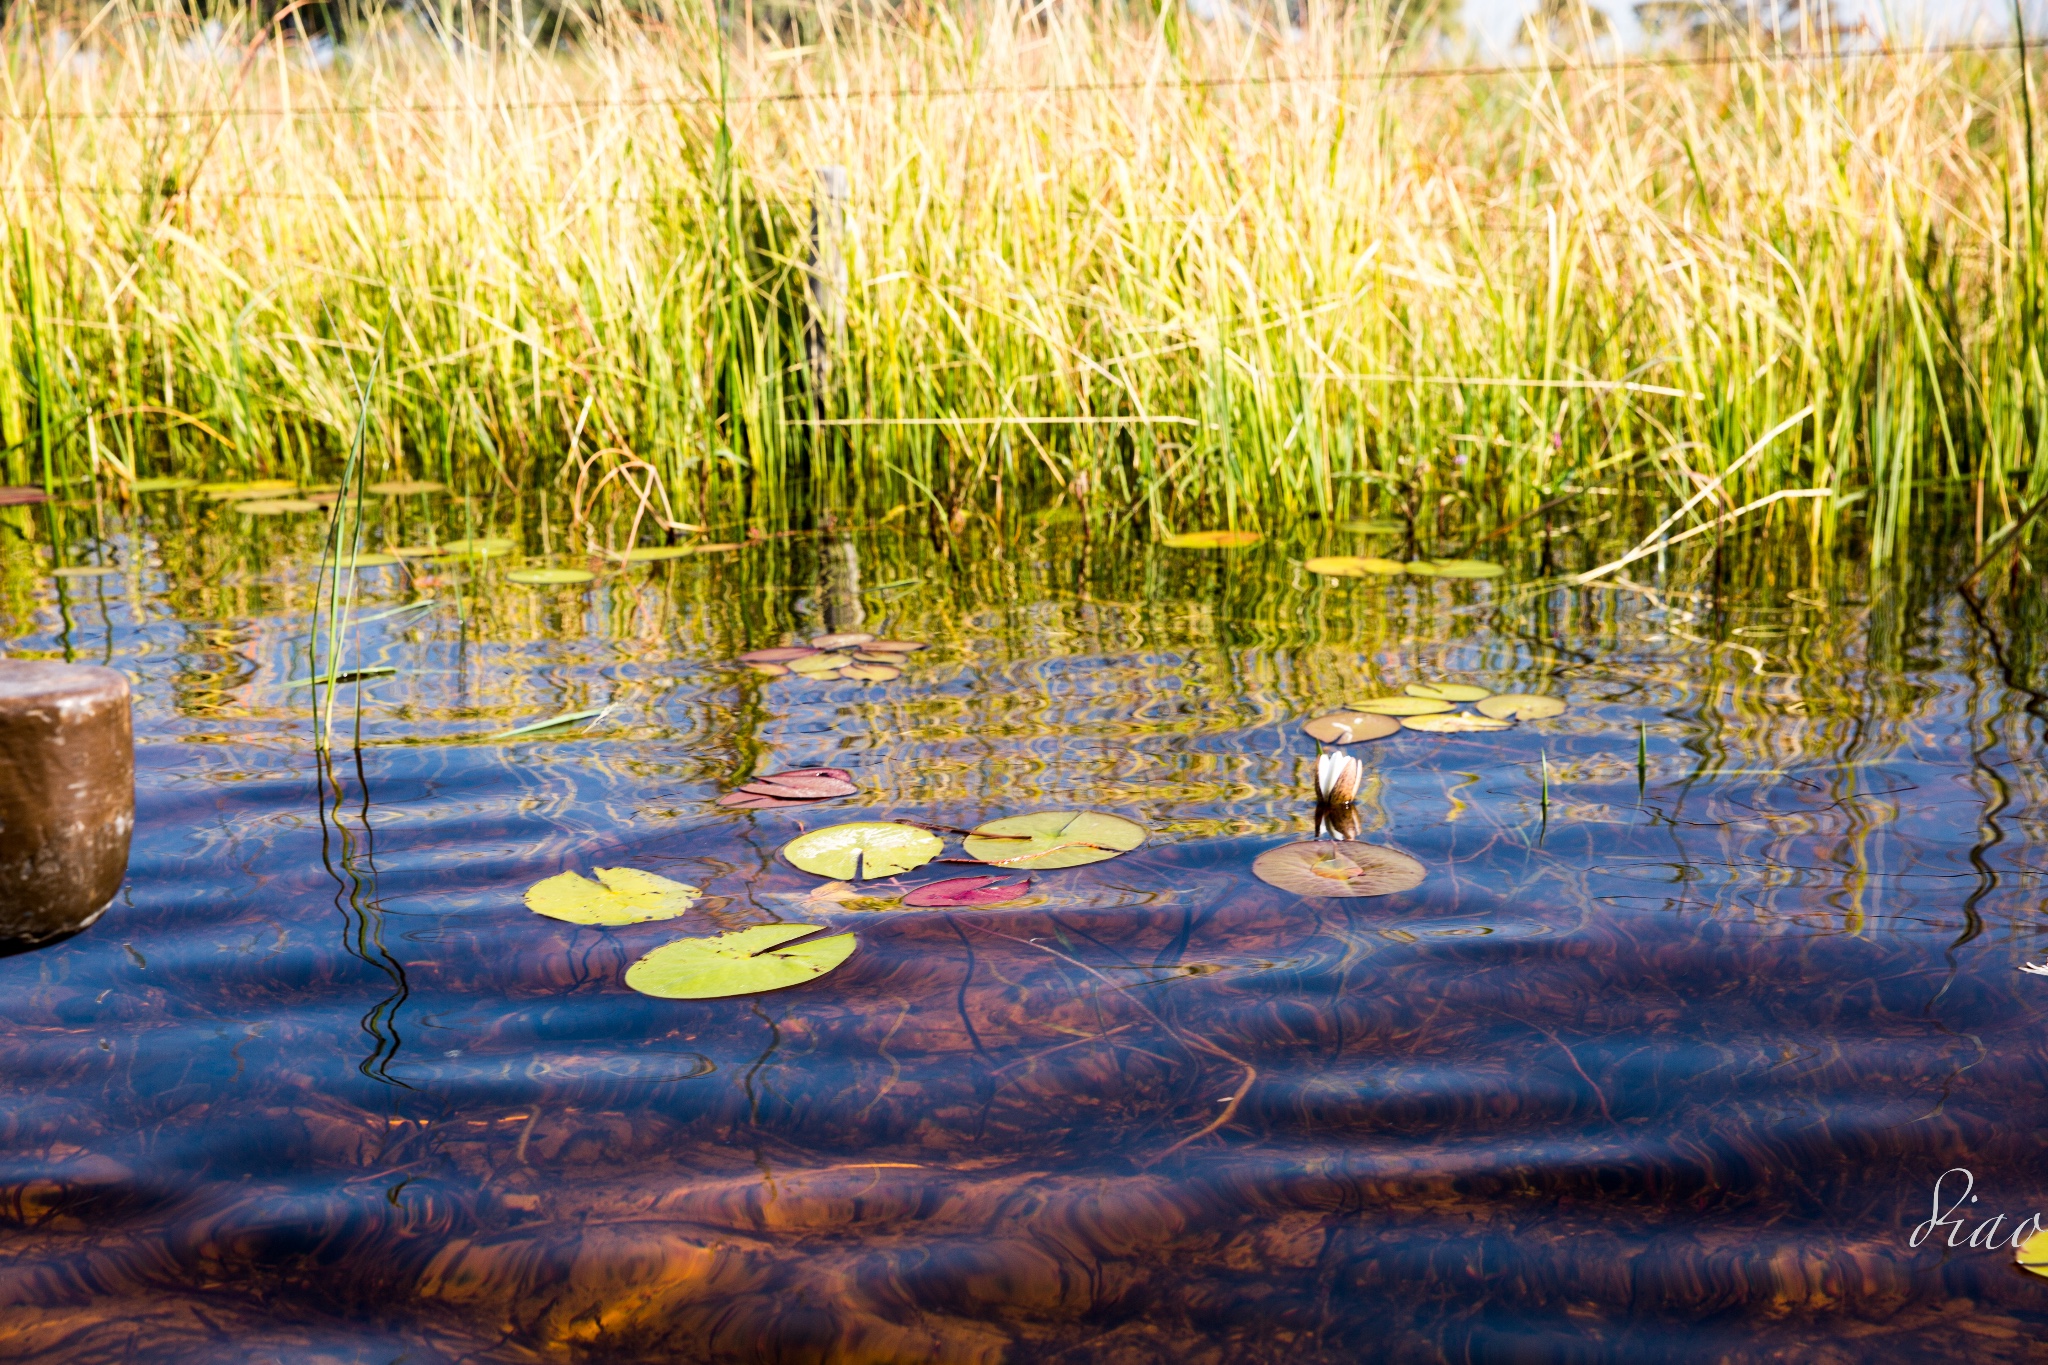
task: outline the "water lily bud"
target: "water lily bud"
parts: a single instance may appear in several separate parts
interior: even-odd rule
[[[1320,756],[1317,765],[1316,788],[1318,799],[1327,804],[1341,806],[1354,804],[1365,773],[1362,764],[1357,758],[1342,754],[1327,753]]]

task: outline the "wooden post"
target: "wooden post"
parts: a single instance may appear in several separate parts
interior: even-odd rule
[[[125,876],[133,818],[133,751],[129,687],[123,674],[106,668],[42,662],[0,661],[0,945],[34,944],[72,933],[92,923],[109,907]]]
[[[819,167],[811,211],[811,238],[808,264],[810,312],[807,334],[807,349],[813,383],[814,411],[823,416],[824,397],[831,381],[834,359],[844,338],[847,277],[843,246],[844,221],[850,181],[845,167],[837,165]]]

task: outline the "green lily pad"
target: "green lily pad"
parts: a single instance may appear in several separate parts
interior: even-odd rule
[[[525,894],[525,904],[535,913],[566,922],[587,925],[623,925],[670,919],[687,912],[700,893],[699,888],[635,868],[595,868],[596,882],[573,872],[564,872],[532,885]]]
[[[1417,560],[1405,566],[1408,573],[1420,576],[1430,576],[1460,579],[1487,579],[1505,575],[1505,567],[1494,562],[1460,559]]]
[[[632,548],[625,553],[624,558],[630,562],[656,561],[684,557],[698,552],[698,546],[685,544],[680,545],[642,546]]]
[[[1448,683],[1412,683],[1403,688],[1406,694],[1413,697],[1451,702],[1476,702],[1491,695],[1490,689],[1470,684]]]
[[[815,932],[818,926],[795,924],[763,925],[710,937],[677,940],[653,950],[634,963],[625,974],[626,985],[644,994],[668,999],[709,999],[761,993],[803,984],[834,970],[851,955],[858,943],[854,934],[846,933],[820,938],[803,938]],[[781,947],[796,938],[805,941]]]
[[[1140,847],[1148,837],[1144,827],[1121,817],[1096,812],[1050,811],[998,819],[981,825],[965,838],[964,847],[968,856],[990,864],[1009,868],[1058,869],[1100,862]]]
[[[1502,720],[1534,720],[1551,718],[1564,713],[1568,705],[1563,699],[1543,694],[1506,694],[1487,698],[1475,707],[1483,715]]]
[[[1453,710],[1452,703],[1443,700],[1410,696],[1395,696],[1371,699],[1353,704],[1352,709],[1363,713],[1400,717],[1423,715]]]
[[[1401,561],[1372,557],[1342,556],[1323,556],[1307,559],[1303,566],[1314,574],[1335,577],[1397,576],[1407,569]]]
[[[567,568],[534,568],[510,571],[504,576],[508,582],[527,585],[563,585],[587,583],[594,579],[595,574],[587,570]]]
[[[514,540],[502,537],[479,537],[451,540],[440,547],[440,554],[447,557],[486,558],[498,557],[511,553],[515,547]]]
[[[1398,519],[1369,519],[1342,522],[1342,529],[1349,532],[1364,534],[1387,534],[1400,532],[1406,529],[1406,523]]]
[[[851,880],[895,876],[928,863],[943,850],[943,841],[929,831],[893,822],[872,821],[841,824],[806,833],[784,846],[783,854],[790,863],[803,871],[837,880]]]

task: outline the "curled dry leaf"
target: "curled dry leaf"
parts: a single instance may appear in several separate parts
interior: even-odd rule
[[[1412,683],[1403,688],[1406,694],[1413,697],[1451,702],[1475,702],[1492,695],[1490,689],[1471,684],[1449,683]]]
[[[1207,530],[1175,534],[1169,534],[1162,537],[1161,543],[1169,547],[1210,549],[1246,547],[1257,543],[1264,538],[1260,532],[1241,530]]]
[[[1403,717],[1433,714],[1452,710],[1451,703],[1440,700],[1407,696],[1397,696],[1374,699],[1354,704],[1354,710],[1371,714]]]
[[[569,568],[547,567],[515,570],[506,573],[505,577],[508,582],[526,585],[566,585],[587,583],[595,579],[595,574],[587,570]]]
[[[1143,827],[1121,817],[1096,812],[1050,811],[997,819],[977,827],[963,842],[967,855],[979,861],[1007,868],[1056,869],[1097,863],[1140,847],[1148,836]]]
[[[763,925],[709,937],[677,940],[653,950],[634,963],[625,974],[626,985],[644,994],[668,999],[708,999],[760,993],[803,984],[834,970],[852,954],[858,942],[852,933],[809,939],[819,926],[796,924]]]
[[[1423,732],[1443,734],[1501,730],[1510,728],[1510,722],[1472,713],[1455,712],[1446,714],[1419,715],[1404,717],[1401,723],[1406,728]]]
[[[788,665],[793,672],[805,674],[819,674],[833,672],[852,661],[849,655],[837,653],[813,653],[790,661]]]
[[[787,663],[816,655],[822,651],[805,646],[761,649],[742,654],[738,661],[745,663]]]
[[[1316,717],[1303,725],[1304,732],[1324,744],[1342,745],[1379,739],[1397,733],[1401,727],[1392,716],[1355,711],[1338,711]]]
[[[525,894],[525,904],[535,913],[575,924],[612,926],[665,920],[685,913],[700,893],[698,888],[635,868],[596,868],[594,882],[574,872],[565,872],[533,884]]]
[[[881,682],[893,680],[901,676],[901,670],[895,666],[871,663],[853,663],[840,670],[840,677],[868,682]]]
[[[1028,892],[1030,883],[1029,877],[1006,883],[996,876],[967,876],[946,879],[919,887],[902,898],[902,905],[922,908],[1000,905],[1017,900]]]
[[[837,880],[861,880],[897,875],[928,863],[944,849],[942,839],[926,830],[892,822],[855,822],[831,826],[799,836],[783,847],[783,855],[791,864],[804,871]]]
[[[869,644],[874,638],[871,634],[852,632],[827,634],[812,638],[811,644],[821,650],[835,651]]]
[[[1382,896],[1407,891],[1421,884],[1426,875],[1423,865],[1407,855],[1387,848],[1344,841],[1304,841],[1265,851],[1253,862],[1254,875],[1271,886],[1305,896],[1347,898]]]
[[[1568,708],[1564,699],[1540,694],[1504,694],[1486,698],[1477,704],[1476,709],[1483,715],[1500,720],[1535,720],[1551,718],[1564,713]]]
[[[1339,577],[1397,576],[1406,570],[1401,561],[1375,557],[1343,556],[1326,556],[1308,559],[1303,564],[1309,571],[1320,575]]]

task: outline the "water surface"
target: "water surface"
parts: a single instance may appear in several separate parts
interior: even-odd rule
[[[1592,561],[1577,541],[1516,545],[1499,581],[1316,580],[1302,555],[1390,548],[1331,528],[1234,552],[1173,551],[1034,520],[997,542],[856,529],[637,568],[585,588],[514,589],[497,575],[366,573],[360,613],[435,594],[434,608],[362,626],[360,661],[400,672],[342,693],[342,744],[321,764],[302,690],[315,527],[247,524],[193,502],[108,531],[117,576],[50,580],[27,512],[0,533],[0,628],[8,656],[111,663],[137,686],[136,849],[119,903],[87,933],[0,964],[0,1357],[38,1361],[1062,1361],[2023,1359],[2048,1321],[2048,1287],[1999,1251],[1908,1240],[1945,1168],[1975,1173],[1973,1220],[2048,1211],[2048,1046],[2040,1027],[2044,839],[2032,587],[2014,580],[1974,613],[1947,558],[1872,572],[1848,545],[1733,540],[1619,587],[1542,586],[1541,569]],[[802,901],[816,881],[775,856],[795,832],[844,819],[910,816],[952,826],[1048,807],[1115,811],[1147,826],[1150,843],[1115,861],[1037,876],[1029,902],[999,909],[866,914]],[[1494,735],[1402,736],[1366,746],[1365,838],[1411,853],[1431,874],[1415,892],[1368,900],[1299,900],[1252,879],[1252,858],[1310,828],[1311,714],[1427,678],[1564,695],[1568,714]],[[676,1003],[628,991],[624,968],[670,938],[783,919],[852,928],[856,955],[815,984],[749,999]],[[545,875],[633,865],[701,886],[707,899],[679,921],[578,929],[528,913],[521,892]],[[731,665],[739,651],[851,627],[932,643],[896,683],[766,681]],[[725,813],[710,802],[752,772],[822,764],[851,769],[863,794],[811,809]],[[590,729],[511,742],[481,736],[561,711],[611,704]]]

